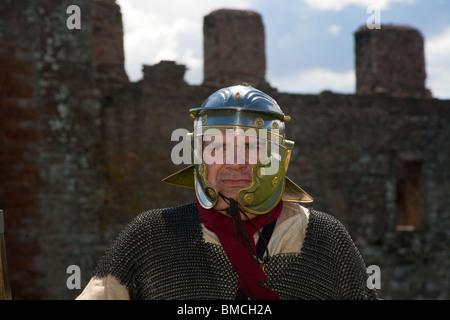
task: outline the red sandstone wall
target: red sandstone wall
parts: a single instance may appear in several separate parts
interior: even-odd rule
[[[231,84],[240,84],[244,78],[250,85],[259,85],[265,82],[266,59],[265,52],[265,37],[264,28],[261,16],[255,12],[251,11],[233,10],[223,9],[212,12],[204,17],[203,33],[204,39],[204,84],[208,85],[223,86]]]
[[[33,99],[35,94],[34,80],[35,70],[32,60],[30,59],[31,51],[27,44],[16,42],[18,35],[17,30],[1,29],[7,33],[0,43],[0,187],[0,207],[5,211],[5,224],[8,259],[7,260],[11,270],[10,274],[14,292],[20,292],[32,297],[38,297],[39,293],[29,284],[34,282],[35,278],[39,277],[40,273],[33,269],[31,257],[40,254],[39,245],[35,242],[22,241],[26,236],[26,230],[32,226],[37,219],[36,211],[38,207],[37,195],[40,190],[40,175],[39,168],[35,160],[37,153],[36,146],[41,137],[37,123],[39,119],[39,111]],[[5,21],[6,19],[13,25],[19,25],[24,17],[18,12],[0,11],[0,20]],[[19,250],[28,254],[18,254]],[[28,272],[19,272],[19,268]]]
[[[82,241],[95,249],[99,240],[95,214],[96,203],[94,191],[96,176],[95,152],[96,148],[99,104],[95,95],[91,48],[90,5],[88,1],[76,1],[82,10],[81,30],[69,30],[66,25],[68,6],[75,3],[50,1],[46,2],[6,1],[0,5],[0,21],[2,25],[2,34],[0,38],[0,128],[0,207],[5,211],[6,241],[13,299],[29,299],[62,298],[72,294],[66,287],[66,268],[72,264],[93,266],[94,262],[85,254],[87,248],[77,245]]]
[[[425,86],[426,72],[425,68],[424,47],[424,40],[420,32],[412,27],[389,25],[382,25],[380,29],[375,29],[371,30],[364,26],[355,32],[355,55],[356,77],[357,81],[356,88],[357,94],[389,93],[389,94],[402,97],[412,96],[421,98],[431,96]]]

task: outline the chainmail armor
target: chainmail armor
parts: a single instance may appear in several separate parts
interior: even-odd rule
[[[195,204],[187,204],[178,207],[146,211],[135,218],[121,233],[100,261],[95,271],[95,277],[103,277],[109,274],[118,278],[128,289],[131,299],[178,299],[182,300],[197,299],[234,299],[237,291],[237,274],[233,269],[225,252],[220,245],[204,242],[199,214]],[[366,288],[367,275],[364,263],[346,230],[339,221],[327,214],[312,209],[301,253],[282,253],[271,256],[265,260],[265,269],[268,279],[268,286],[276,291],[282,299],[377,299],[376,291]]]

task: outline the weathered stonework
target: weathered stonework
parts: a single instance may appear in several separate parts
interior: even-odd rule
[[[264,28],[261,16],[253,11],[248,11],[223,9],[212,12],[204,17],[203,31],[204,39],[204,85],[224,86],[230,83],[237,84],[241,83],[245,78],[248,84],[258,86],[265,82],[265,71],[266,67],[265,52],[265,41]]]
[[[355,59],[357,84],[356,89],[358,94],[388,93],[395,96],[404,97],[430,97],[430,93],[425,87],[426,74],[424,52],[424,40],[420,32],[411,27],[388,25],[383,25],[381,29],[368,29],[365,25],[355,32]]]
[[[0,204],[5,213],[7,251],[13,299],[65,298],[71,294],[65,285],[66,269],[70,264],[78,264],[83,268],[95,265],[85,250],[94,251],[101,236],[96,234],[98,229],[95,214],[97,207],[94,195],[97,173],[95,158],[100,105],[98,92],[95,88],[91,49],[90,1],[3,1],[0,7],[0,16],[2,33],[0,37],[1,69],[7,71],[0,76],[6,85],[2,86],[0,111],[2,124],[0,154],[5,157],[1,163]],[[66,8],[74,3],[82,8],[82,24],[80,30],[68,30]],[[8,127],[3,126],[4,122],[9,123]],[[79,245],[86,242],[88,247]]]

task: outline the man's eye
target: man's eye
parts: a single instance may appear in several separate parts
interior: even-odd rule
[[[259,146],[255,143],[248,143],[250,144],[246,144],[246,149],[251,150],[256,150],[258,147]]]
[[[220,143],[215,143],[217,144],[213,144],[213,146],[214,150],[218,150],[217,151],[221,150],[225,150],[226,148],[226,146],[225,145]]]

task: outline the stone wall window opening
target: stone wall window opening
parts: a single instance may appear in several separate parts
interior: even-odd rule
[[[396,231],[413,231],[424,224],[425,206],[425,194],[423,186],[423,179],[422,175],[423,165],[423,161],[417,160],[399,160],[396,165]]]

